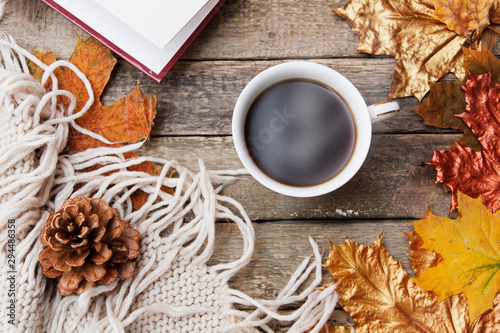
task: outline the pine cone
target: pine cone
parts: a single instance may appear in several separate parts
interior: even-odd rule
[[[140,235],[138,231],[130,227],[128,223],[119,219],[117,210],[109,206],[103,200],[95,198],[76,197],[65,201],[59,210],[50,214],[46,222],[46,226],[42,232],[41,239],[44,248],[39,254],[39,260],[42,265],[42,271],[48,278],[55,278],[61,276],[57,286],[60,295],[68,296],[74,293],[80,294],[95,285],[103,284],[108,285],[117,278],[124,280],[132,277],[135,269],[134,259],[138,256]]]

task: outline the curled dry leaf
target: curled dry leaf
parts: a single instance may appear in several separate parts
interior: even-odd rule
[[[442,259],[436,266],[425,269],[415,280],[424,289],[435,292],[441,301],[449,296],[462,293],[467,297],[470,316],[473,320],[492,307],[494,298],[500,288],[500,277],[498,273],[500,269],[500,213],[493,214],[489,211],[479,198],[475,200],[459,192],[458,197],[458,210],[461,217],[454,219],[434,215],[429,209],[424,219],[412,223],[417,233],[423,240],[422,248],[439,253]]]
[[[417,232],[413,231],[405,234],[409,242],[411,256],[409,260],[416,275],[419,276],[427,269],[435,266],[442,261],[442,257],[437,253],[428,249],[422,248],[423,244],[423,240]]]
[[[396,67],[391,86],[389,98],[414,96],[421,100],[430,88],[430,85],[449,72],[453,73],[461,80],[465,77],[466,72],[463,66],[463,53],[462,46],[470,46],[469,42],[474,43],[473,47],[485,48],[492,48],[496,39],[496,33],[491,30],[484,37],[486,42],[482,43],[485,20],[494,20],[499,16],[497,3],[491,4],[484,9],[482,4],[490,0],[440,0],[435,8],[435,2],[431,0],[352,0],[343,7],[333,11],[339,15],[347,19],[352,26],[354,32],[360,35],[359,51],[374,54],[387,54],[396,57]],[[478,9],[472,13],[459,9],[466,4],[467,8]],[[471,31],[474,31],[474,38],[470,38]]]
[[[410,278],[400,263],[395,261],[387,250],[380,235],[372,245],[364,246],[347,239],[344,244],[337,245],[330,242],[330,252],[329,257],[325,265],[338,283],[336,290],[339,295],[339,303],[352,317],[356,324],[355,329],[356,333],[365,332],[461,332],[466,333],[469,326],[469,319],[466,298],[461,294],[450,297],[440,302],[434,293],[421,288]]]

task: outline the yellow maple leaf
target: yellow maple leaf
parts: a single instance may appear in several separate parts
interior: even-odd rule
[[[433,215],[429,208],[425,217],[421,221],[412,222],[415,230],[423,239],[423,248],[439,253],[443,259],[439,264],[424,271],[415,281],[423,288],[435,292],[441,301],[454,294],[462,293],[467,297],[471,322],[487,310],[492,308],[494,298],[500,288],[500,245],[500,213],[491,214],[480,198],[475,199],[458,192],[458,210],[461,217],[454,219]]]
[[[356,324],[355,329],[356,333],[371,332],[440,332],[466,333],[469,326],[469,320],[466,297],[461,294],[452,296],[443,301],[439,302],[436,295],[419,287],[408,275],[400,263],[393,259],[387,250],[380,235],[372,245],[366,246],[352,242],[347,238],[344,244],[337,245],[330,242],[330,252],[329,257],[325,265],[328,269],[338,284],[336,290],[339,295],[339,303],[351,316]]]

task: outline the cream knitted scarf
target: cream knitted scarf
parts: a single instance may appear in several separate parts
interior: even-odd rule
[[[289,332],[319,331],[334,309],[337,299],[333,286],[325,290],[315,290],[321,282],[321,256],[314,241],[310,238],[314,255],[304,260],[275,300],[256,300],[229,286],[228,280],[251,260],[255,242],[253,226],[241,205],[231,198],[221,195],[222,187],[243,171],[208,171],[200,160],[200,171],[195,174],[174,161],[149,157],[125,159],[123,154],[138,148],[142,143],[119,148],[97,148],[69,156],[60,154],[65,147],[70,126],[96,138],[103,139],[77,126],[73,121],[88,110],[94,99],[90,84],[85,76],[72,64],[61,60],[48,67],[16,44],[12,37],[2,33],[0,37],[0,212],[0,332],[248,332],[257,330],[272,331],[267,325],[271,320],[295,322]],[[58,209],[65,200],[75,196],[99,197],[118,210],[120,217],[141,233],[141,249],[133,278],[90,289],[79,296],[62,297],[57,293],[54,282],[45,277],[38,262],[38,254],[42,248],[39,238],[49,212]],[[241,257],[236,261],[213,265],[206,264],[214,252],[215,224],[218,219],[237,224],[242,236]],[[71,93],[59,89],[53,70],[61,66],[71,68],[85,84],[90,98],[82,110],[75,110],[75,100]],[[126,169],[147,160],[163,165],[163,172],[158,176]],[[137,188],[149,194],[148,202],[138,211],[132,210],[131,195]],[[46,71],[40,84],[29,73],[26,58],[38,64]],[[279,307],[299,301],[302,305],[292,313],[282,314]],[[57,96],[68,96],[73,101],[66,111],[57,104]],[[315,275],[314,281],[298,294],[298,288],[311,273]],[[174,196],[160,190],[163,185],[175,188]],[[178,177],[167,178],[167,171],[172,168],[178,171]],[[103,165],[95,171],[82,171],[93,165]],[[44,86],[50,77],[52,86],[47,92]],[[237,310],[238,305],[253,309],[249,311]],[[117,288],[109,297],[102,294]]]

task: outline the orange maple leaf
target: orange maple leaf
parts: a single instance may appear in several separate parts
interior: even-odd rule
[[[92,87],[95,99],[89,110],[75,121],[78,125],[100,135],[113,143],[131,143],[140,141],[149,137],[153,124],[153,120],[156,114],[156,95],[144,95],[140,90],[138,84],[132,92],[110,105],[102,105],[100,98],[109,79],[116,62],[109,49],[93,38],[83,39],[78,36],[75,49],[69,61],[78,67],[87,77]],[[83,82],[73,71],[68,68],[55,72],[60,89],[69,91],[77,98],[76,110],[81,110],[88,100],[88,94]],[[79,152],[94,147],[103,146],[103,143],[78,132],[72,130],[67,147],[66,152],[71,153]],[[56,60],[52,53],[36,49],[34,54],[48,66]],[[41,78],[40,69],[32,65],[32,74],[37,78]],[[67,98],[63,103],[68,104]]]
[[[490,10],[495,2],[495,0],[478,0],[474,1],[466,0],[434,0],[435,10],[433,17],[448,25],[449,29],[454,31],[463,36],[469,38],[469,43],[478,36],[481,36],[482,32],[490,25]]]
[[[86,75],[91,84],[94,96],[94,102],[88,111],[76,120],[77,125],[95,133],[114,143],[110,145],[71,128],[69,135],[65,153],[72,154],[92,148],[104,146],[118,147],[125,143],[133,143],[149,138],[156,112],[156,95],[143,95],[138,84],[133,91],[111,105],[102,105],[100,98],[110,78],[111,73],[117,61],[113,56],[109,49],[93,38],[83,39],[78,36],[75,49],[69,61],[78,67],[82,73]],[[81,79],[70,69],[65,68],[54,72],[60,89],[69,91],[76,97],[76,110],[81,110],[88,101],[88,94],[87,89]],[[162,167],[151,162],[144,162],[129,168],[130,170],[146,172],[155,175],[159,175]],[[54,54],[40,49],[35,49],[34,55],[48,65],[56,61]],[[134,193],[133,198],[134,208],[139,209],[147,199],[147,195],[139,190]],[[44,72],[37,66],[30,62],[30,69],[33,76],[40,80]],[[136,153],[130,152],[124,156],[128,158],[137,157]],[[70,100],[64,97],[60,101],[67,106]],[[161,187],[165,192],[173,193],[172,189]],[[173,175],[174,171],[169,171],[169,176]]]

